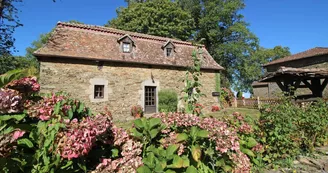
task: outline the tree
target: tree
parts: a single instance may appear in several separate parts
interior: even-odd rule
[[[197,31],[195,35],[195,40],[205,39],[204,43],[210,53],[216,61],[226,69],[221,76],[223,77],[222,81],[226,81],[228,83],[222,83],[222,86],[229,87],[231,83],[233,87],[237,90],[247,91],[249,88],[245,88],[241,80],[241,76],[245,77],[244,73],[248,73],[246,68],[244,70],[245,63],[245,59],[248,59],[251,54],[256,51],[259,45],[258,39],[248,28],[248,23],[244,22],[243,15],[239,12],[246,6],[242,0],[193,0],[189,1],[185,0],[179,0],[184,9],[190,11],[195,21],[199,20],[196,27]]]
[[[136,32],[154,35],[166,37],[175,38],[182,40],[188,40],[192,35],[194,27],[194,21],[189,13],[181,9],[177,3],[169,0],[153,0],[149,1],[139,1],[129,4],[127,8],[122,7],[117,10],[117,18],[111,20],[104,26],[109,26],[114,28]]]
[[[288,47],[276,46],[272,49],[268,49],[261,47],[254,52],[249,57],[249,58],[244,60],[245,62],[242,67],[243,67],[244,71],[241,76],[239,80],[243,82],[245,88],[251,88],[249,91],[252,93],[251,83],[261,78],[265,71],[263,70],[262,65],[263,65],[273,60],[274,60],[288,56],[291,54]]]
[[[23,1],[21,0],[0,0],[0,55],[3,55],[10,54],[10,50],[14,45],[14,40],[15,40],[12,35],[17,27],[22,26],[22,25],[19,21],[17,16],[18,10],[14,5],[14,3],[19,3]]]
[[[22,56],[14,56],[8,55],[4,55],[0,57],[0,75],[6,73],[8,71],[16,69],[22,69],[29,68],[32,64],[33,63],[24,57]]]

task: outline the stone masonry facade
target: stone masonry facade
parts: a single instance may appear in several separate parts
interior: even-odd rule
[[[112,62],[105,62],[101,67],[94,61],[72,59],[49,58],[40,62],[40,76],[41,92],[45,93],[63,91],[84,102],[95,112],[103,111],[107,106],[113,115],[114,121],[125,121],[131,119],[130,110],[133,105],[139,105],[143,106],[144,98],[144,86],[150,85],[157,87],[157,91],[164,89],[171,89],[178,93],[181,98],[181,91],[185,85],[182,80],[185,76],[186,68],[168,67],[156,67],[148,65],[141,65]],[[217,97],[213,97],[211,93],[215,91],[215,73],[219,72],[215,70],[207,70],[202,72],[202,76],[200,80],[203,86],[201,90],[206,96],[200,99],[200,103],[205,106],[204,111],[209,112],[212,105],[217,105],[218,101]],[[97,100],[93,99],[94,85],[99,83],[105,86],[105,97],[101,100]],[[184,104],[180,101],[178,106],[182,108]]]

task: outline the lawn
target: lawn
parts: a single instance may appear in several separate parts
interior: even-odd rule
[[[217,112],[209,113],[205,115],[206,117],[211,116],[217,118],[228,115],[230,115],[235,112],[237,112],[242,113],[240,114],[247,116],[245,115],[250,116],[255,119],[258,119],[260,115],[260,111],[256,109],[242,108],[227,108],[223,110]]]
[[[219,118],[223,116],[230,115],[234,112],[239,112],[243,115],[251,116],[252,118],[257,119],[259,118],[260,114],[259,110],[255,109],[241,108],[227,108],[225,109],[217,112],[205,114],[204,116],[207,117],[211,116],[217,118]],[[115,125],[119,127],[121,127],[125,129],[129,129],[131,126],[132,128],[133,120],[129,121],[123,122],[114,122]]]

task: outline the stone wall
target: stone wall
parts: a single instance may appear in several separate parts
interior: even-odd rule
[[[41,60],[40,65],[40,76],[41,92],[52,92],[63,91],[69,93],[73,98],[77,98],[85,102],[87,106],[91,107],[93,111],[98,112],[102,111],[104,107],[108,107],[111,111],[115,121],[124,121],[132,118],[130,115],[131,106],[136,105],[143,105],[143,89],[145,84],[153,83],[153,86],[157,86],[157,91],[164,89],[172,89],[181,95],[181,91],[184,86],[184,81],[185,69],[179,68],[156,67],[141,65],[129,65],[122,63],[107,62],[102,66],[98,66],[96,61],[91,61],[60,59],[49,58]],[[203,85],[202,92],[207,96],[201,98],[200,101],[205,107],[205,112],[210,112],[211,106],[218,103],[217,97],[212,97],[211,93],[215,90],[215,71],[203,71],[203,74],[200,80]],[[105,91],[106,95],[101,101],[92,99],[93,87],[98,82],[105,84]],[[183,105],[180,101],[180,106]]]
[[[268,92],[269,90],[268,85],[262,85],[260,86],[253,86],[253,97],[258,98],[256,97],[265,98],[269,98],[269,94]]]

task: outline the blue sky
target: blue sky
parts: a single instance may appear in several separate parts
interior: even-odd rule
[[[328,38],[328,17],[327,13],[328,5],[328,0],[245,0],[246,8],[241,12],[245,17],[245,21],[250,24],[249,29],[259,37],[261,46],[268,48],[272,48],[276,45],[288,46],[293,54],[313,47],[320,46],[324,47],[328,46],[327,42]],[[15,45],[17,50],[16,55],[25,55],[25,49],[30,45],[32,41],[36,40],[41,33],[47,33],[55,26],[58,21],[62,21],[77,20],[89,24],[102,25],[112,18],[116,17],[116,9],[121,6],[125,6],[127,4],[122,0],[58,0],[54,3],[50,0],[26,0],[17,7],[21,10],[19,17],[24,26],[17,29],[14,35],[16,39]]]

